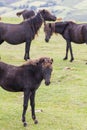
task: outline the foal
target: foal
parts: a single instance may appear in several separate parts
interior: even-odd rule
[[[36,118],[35,111],[35,94],[36,90],[40,85],[42,80],[45,80],[45,84],[48,85],[50,84],[50,80],[51,76],[52,68],[53,59],[47,57],[43,57],[41,58],[36,60],[32,60],[28,61],[23,65],[19,66],[19,67],[11,65],[1,62],[0,63],[0,86],[4,89],[8,91],[15,92],[24,92],[24,101],[23,108],[22,121],[25,127],[27,125],[25,116],[28,105],[28,101],[30,98],[31,111],[32,115],[32,119],[33,119],[35,124],[39,123],[38,122]]]
[[[65,21],[67,22],[63,22],[49,23],[45,24],[44,28],[45,34],[45,41],[48,42],[53,33],[54,31],[54,33],[58,33],[61,34],[66,41],[67,45],[66,46],[66,54],[64,60],[68,59],[68,52],[70,48],[71,59],[70,60],[71,63],[74,59],[72,49],[71,42],[73,42],[79,44],[87,43],[87,24],[77,24],[73,22],[69,21]]]

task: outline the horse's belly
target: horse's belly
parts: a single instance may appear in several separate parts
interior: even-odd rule
[[[10,44],[11,44],[15,45],[20,44],[24,42],[26,41],[23,39],[18,39],[20,40],[16,39],[18,40],[14,39],[6,39],[5,41]]]
[[[74,40],[71,41],[78,44],[83,44],[84,42],[84,40],[78,39],[76,39]]]
[[[11,44],[15,44],[14,45],[23,43],[24,41],[25,43],[25,38],[26,37],[15,34],[12,34],[14,35],[8,34],[10,35],[5,35],[3,36],[3,40]]]
[[[80,43],[78,44],[82,43],[81,44],[85,42],[83,36],[79,33],[75,34],[74,34],[71,39],[73,41],[71,42]]]
[[[14,92],[19,92],[23,91],[23,88],[21,88],[17,86],[16,87],[8,85],[1,85],[2,88],[7,91]]]
[[[84,37],[82,31],[82,26],[75,26],[74,28],[70,30],[70,35],[72,42],[76,43],[80,43],[78,44],[83,43],[86,41],[84,41]]]

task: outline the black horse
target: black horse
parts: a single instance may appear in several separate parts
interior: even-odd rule
[[[8,91],[15,92],[24,92],[24,101],[23,108],[22,121],[24,124],[25,127],[27,125],[25,116],[28,105],[28,100],[30,99],[31,110],[32,114],[32,119],[33,119],[35,124],[38,123],[38,122],[35,115],[35,95],[36,89],[40,86],[41,82],[44,78],[45,82],[45,84],[48,85],[50,84],[50,80],[51,76],[52,68],[53,59],[46,57],[42,57],[42,58],[35,60],[31,60],[27,61],[24,65],[18,66],[9,65],[5,63],[1,62],[0,63],[0,86],[4,89]]]
[[[86,37],[87,33],[87,24],[77,24],[71,21],[65,21],[67,22],[63,22],[49,23],[45,24],[44,30],[45,32],[45,41],[48,42],[50,38],[53,33],[54,31],[54,33],[58,33],[61,34],[66,41],[67,42],[66,49],[66,54],[64,59],[65,61],[68,57],[68,50],[70,49],[71,58],[70,62],[72,62],[74,59],[72,49],[71,42],[74,42],[78,44],[87,43],[87,35]]]
[[[24,59],[26,60],[30,58],[29,54],[31,42],[34,38],[41,26],[44,21],[46,20],[51,21],[55,21],[56,19],[57,18],[48,11],[46,10],[42,10],[38,12],[37,15],[36,15],[30,19],[24,21],[19,24],[12,24],[4,23],[0,22],[0,44],[1,44],[5,41],[9,43],[10,44],[11,44],[15,45],[20,44],[24,42],[26,42],[25,50],[25,54]]]
[[[19,17],[21,14],[24,20],[32,17],[33,16],[35,16],[35,12],[32,10],[24,10],[20,12],[18,12],[15,14]]]

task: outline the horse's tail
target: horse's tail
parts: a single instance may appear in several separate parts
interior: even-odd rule
[[[26,10],[24,10],[22,11],[15,14],[18,16],[18,17],[23,14]]]

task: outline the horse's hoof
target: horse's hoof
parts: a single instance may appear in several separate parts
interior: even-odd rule
[[[30,57],[24,57],[25,62],[26,61],[30,59]]]
[[[73,62],[74,60],[74,58],[72,58],[71,57],[70,62]]]
[[[28,61],[26,60],[28,59],[24,58],[25,61]]]
[[[26,121],[25,123],[24,121],[24,127],[28,126],[27,125]]]
[[[71,59],[70,62],[73,62],[74,59]]]
[[[24,61],[25,59],[26,61],[30,59],[31,58],[27,55],[25,55],[24,57]]]
[[[63,57],[63,60],[67,60],[66,56],[64,59]]]
[[[38,124],[38,120],[34,120],[34,124]]]

